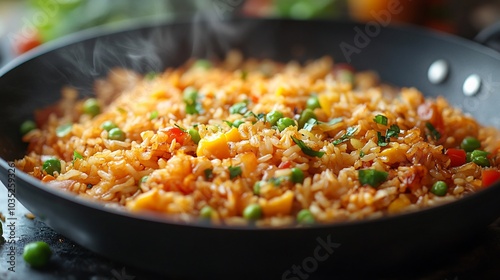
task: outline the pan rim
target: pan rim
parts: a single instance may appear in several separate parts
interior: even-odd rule
[[[182,222],[163,217],[146,213],[136,213],[120,210],[107,206],[102,202],[83,199],[66,191],[49,188],[38,180],[16,168],[16,176],[34,188],[38,188],[52,196],[63,199],[73,204],[78,204],[84,207],[134,220],[168,226],[181,226],[193,228],[200,228],[229,231],[256,231],[260,232],[275,231],[285,231],[329,229],[352,227],[391,222],[401,219],[409,219],[413,216],[428,214],[438,211],[444,211],[450,207],[455,207],[460,204],[468,203],[472,200],[477,200],[477,196],[486,196],[500,188],[500,181],[477,192],[450,202],[413,211],[378,217],[358,220],[338,221],[322,224],[317,224],[306,227],[298,227],[294,224],[283,227],[265,227],[220,225],[208,224],[201,221],[191,222]],[[65,47],[106,36],[117,35],[124,32],[131,32],[143,29],[157,28],[167,25],[184,25],[193,23],[192,19],[149,19],[129,22],[119,26],[111,26],[97,27],[71,34],[43,45],[20,56],[9,62],[0,69],[0,79],[16,68],[38,57]],[[395,25],[382,28],[403,32],[410,32],[416,35],[441,40],[460,45],[468,49],[485,54],[500,61],[500,53],[472,41],[452,35],[429,30],[411,25]],[[302,22],[301,20],[272,18],[266,19],[247,17],[226,20],[230,21],[283,22]],[[331,20],[319,19],[306,22],[326,22],[336,24],[347,24],[352,26],[363,25],[363,23],[341,20]],[[7,160],[0,158],[0,168],[5,171],[10,168]]]

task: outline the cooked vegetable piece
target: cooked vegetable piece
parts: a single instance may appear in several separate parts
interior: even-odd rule
[[[61,138],[66,136],[70,134],[72,130],[73,125],[69,123],[70,124],[65,124],[60,126],[56,128],[56,135]]]
[[[192,140],[195,144],[198,144],[201,139],[200,135],[197,129],[192,128],[188,130],[188,132]]]
[[[110,130],[108,134],[108,139],[112,140],[123,141],[126,139],[126,134],[119,128],[114,128]]]
[[[229,169],[230,177],[230,179],[233,179],[239,176],[241,176],[242,172],[242,168],[239,166],[231,166],[227,169]]]
[[[247,102],[238,102],[240,103],[236,103],[230,107],[229,112],[232,114],[241,114],[241,115],[245,114],[248,111],[247,104],[248,106]]]
[[[280,132],[284,130],[288,127],[290,126],[294,126],[295,125],[295,121],[293,119],[286,117],[282,117],[284,118],[280,118],[277,122],[277,126]]]
[[[22,123],[20,127],[20,131],[23,136],[35,129],[37,128],[36,124],[35,122],[31,120],[27,120]]]
[[[240,119],[239,120],[235,120],[232,124],[232,126],[238,128],[241,124],[245,123],[245,121]]]
[[[426,122],[426,127],[429,131],[431,136],[434,140],[439,141],[441,137],[441,135],[439,131],[429,122]]]
[[[275,125],[279,119],[283,117],[283,113],[282,113],[278,111],[272,111],[266,115],[266,119],[271,125]]]
[[[116,128],[117,128],[117,125],[111,121],[107,120],[109,121],[105,121],[101,126],[103,129],[109,132],[111,129]]]
[[[304,180],[304,174],[302,170],[298,168],[292,168],[290,178],[291,176],[291,181],[294,183],[302,183]]]
[[[92,116],[90,117],[94,117],[99,114],[100,114],[101,110],[100,106],[96,98],[88,98],[83,104],[83,112],[86,114]]]
[[[186,87],[183,93],[183,100],[186,106],[186,113],[189,114],[199,114],[199,106],[200,106],[197,102],[198,95],[198,91],[195,88],[191,87]]]
[[[326,153],[321,151],[316,151],[306,145],[303,141],[291,136],[292,140],[299,146],[303,153],[309,156],[316,157],[321,157]]]
[[[314,113],[311,109],[305,109],[301,114],[298,120],[298,125],[299,129],[303,128],[306,123],[311,119],[317,119],[316,115]]]
[[[342,143],[350,139],[356,132],[358,128],[355,126],[351,127],[348,127],[345,134],[340,137],[340,138],[333,141],[332,143],[335,145],[341,144]]]
[[[260,194],[261,184],[262,186],[262,181],[257,181],[256,183],[255,181],[253,188],[253,192],[255,195],[259,195]]]
[[[388,177],[388,173],[384,171],[380,171],[373,169],[361,169],[363,170],[358,170],[358,177],[361,184],[362,185],[369,185],[375,188],[378,188],[382,183],[386,181]]]
[[[447,184],[443,181],[436,181],[431,188],[430,192],[438,196],[445,196],[448,190],[448,188]]]
[[[158,118],[159,113],[157,112],[159,111],[155,110],[151,112],[149,116],[150,121],[151,120],[155,120],[154,119]]]
[[[55,172],[60,173],[61,171],[61,161],[55,158],[50,158],[52,159],[46,159],[48,160],[44,161],[42,168],[46,173],[50,175],[54,175]]]
[[[312,213],[307,209],[303,209],[298,212],[296,220],[297,220],[297,223],[302,224],[313,224],[315,223],[315,219]]]
[[[471,152],[480,148],[481,146],[481,144],[479,140],[473,137],[465,137],[461,143],[460,147],[467,152]]]
[[[493,169],[485,169],[487,170],[482,170],[482,185],[483,187],[487,187],[491,185],[500,180],[500,171]]]
[[[306,104],[306,108],[313,110],[317,108],[321,108],[317,95],[313,95],[307,100]]]
[[[250,204],[244,209],[243,213],[243,217],[248,220],[256,220],[261,218],[262,216],[262,207],[258,204]]]
[[[373,120],[377,123],[379,124],[386,125],[388,124],[388,120],[386,116],[379,114],[375,116]]]
[[[207,205],[200,210],[200,217],[204,219],[212,219],[210,218],[214,215],[214,211],[215,212],[213,208]]]
[[[42,268],[48,264],[50,260],[52,253],[49,245],[45,242],[41,241],[36,241],[38,242],[33,242],[29,243],[24,246],[23,254],[23,258],[31,267],[36,268]]]
[[[455,167],[460,166],[466,163],[466,153],[465,151],[461,149],[450,148],[448,149],[447,149],[445,154],[450,158],[450,167]]]

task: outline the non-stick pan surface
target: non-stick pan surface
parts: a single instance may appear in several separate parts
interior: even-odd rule
[[[495,90],[496,69],[500,69],[500,55],[475,43],[446,35],[436,34],[410,27],[378,27],[367,30],[365,25],[344,22],[240,19],[236,20],[204,22],[151,23],[111,32],[104,30],[83,33],[47,46],[14,61],[0,71],[0,152],[1,180],[27,208],[57,231],[85,247],[118,261],[170,275],[209,278],[215,275],[260,279],[301,279],[321,275],[335,276],[336,271],[350,269],[356,270],[385,269],[398,265],[408,265],[412,260],[426,258],[447,250],[483,229],[500,215],[500,183],[478,193],[449,204],[412,213],[371,220],[299,228],[267,229],[226,227],[203,224],[181,224],[158,217],[132,214],[80,199],[58,190],[48,188],[26,174],[9,166],[11,161],[24,155],[26,146],[20,141],[19,126],[23,120],[31,118],[34,110],[55,102],[60,98],[60,89],[67,84],[79,89],[82,95],[91,94],[93,80],[106,74],[109,69],[116,66],[128,67],[143,73],[181,64],[192,56],[216,58],[221,57],[230,49],[240,49],[247,57],[268,58],[283,61],[294,59],[301,61],[330,55],[340,62],[350,61],[357,70],[372,69],[378,72],[382,80],[398,86],[415,86],[429,96],[443,95],[453,104],[470,113],[484,124],[498,126],[497,112],[500,96]],[[428,78],[428,70],[431,64],[441,59],[447,62],[448,72],[443,82],[434,85]],[[463,93],[463,83],[472,73],[479,76],[481,84],[477,95],[466,97]],[[355,52],[345,56],[347,45],[356,48]]]

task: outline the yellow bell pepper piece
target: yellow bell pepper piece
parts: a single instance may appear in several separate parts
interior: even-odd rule
[[[213,158],[224,159],[230,157],[230,152],[228,142],[234,142],[242,140],[238,130],[234,126],[231,130],[223,134],[218,134],[214,136],[206,137],[200,140],[196,152],[198,157],[205,156],[209,158]]]
[[[261,200],[260,202],[263,212],[265,216],[288,215],[290,214],[294,197],[293,191],[288,190],[279,197],[275,197],[269,200]]]

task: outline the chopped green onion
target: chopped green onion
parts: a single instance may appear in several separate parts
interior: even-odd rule
[[[316,151],[307,146],[304,142],[292,136],[291,135],[291,139],[299,146],[303,153],[309,156],[318,157],[320,158],[326,153],[321,151]]]
[[[175,123],[174,126],[178,128],[183,132],[187,132],[187,130],[179,125]]]
[[[284,177],[273,177],[269,179],[268,182],[274,186],[277,187],[281,186],[281,185],[285,180],[286,182],[286,178]]]
[[[363,158],[365,155],[364,151],[360,151],[359,156],[361,158]]]
[[[75,150],[73,154],[73,161],[75,161],[77,159],[83,159],[83,156]]]
[[[348,127],[345,134],[340,137],[340,138],[333,141],[332,143],[335,145],[337,145],[341,143],[345,142],[351,138],[356,132],[358,128],[355,126],[351,127]]]
[[[237,120],[235,120],[232,125],[232,126],[237,128],[246,121],[239,119]]]
[[[50,158],[52,159],[48,159],[43,163],[42,170],[44,171],[48,174],[50,175],[54,175],[55,172],[60,173],[61,171],[61,163],[58,159],[54,158]]]
[[[387,146],[388,144],[386,140],[387,140],[387,138],[383,136],[382,136],[381,132],[377,132],[377,144],[382,147]]]
[[[213,178],[213,169],[208,168],[210,169],[205,169],[204,172],[204,176],[206,180],[209,180]]]
[[[388,124],[388,120],[386,116],[379,114],[375,116],[373,120],[377,123],[379,124],[386,125]]]
[[[246,80],[248,75],[248,72],[246,70],[242,70],[240,76],[240,77],[242,80]]]
[[[247,102],[238,102],[240,103],[235,103],[235,104],[231,106],[229,110],[230,114],[241,114],[241,115],[245,114],[248,111],[247,104],[248,106]]]
[[[318,124],[318,121],[315,119],[312,118],[310,119],[304,124],[303,129],[304,129],[310,132],[313,128],[314,126]]]
[[[425,126],[429,131],[431,133],[431,137],[436,141],[438,141],[441,137],[441,135],[436,129],[430,122],[426,122]]]
[[[242,170],[241,167],[237,166],[231,166],[227,169],[229,169],[230,179],[233,179],[241,175],[242,174]]]
[[[65,124],[56,128],[56,135],[61,138],[66,136],[70,134],[72,130],[72,124]]]
[[[375,188],[376,188],[386,181],[388,177],[388,173],[383,171],[379,171],[374,169],[361,169],[363,170],[358,170],[358,177],[361,184],[362,185],[369,185]]]
[[[393,137],[398,137],[400,133],[400,129],[398,125],[394,124],[393,125],[392,124],[388,130],[387,128],[386,135],[386,139],[388,142],[390,138]]]
[[[308,109],[303,110],[298,120],[298,125],[299,129],[303,128],[306,123],[311,119],[317,119],[316,115],[314,114],[313,110],[306,108]]]
[[[342,122],[343,118],[342,117],[338,117],[338,118],[331,119],[331,120],[325,123],[321,123],[320,121],[320,124],[323,124],[334,125],[338,123]]]

